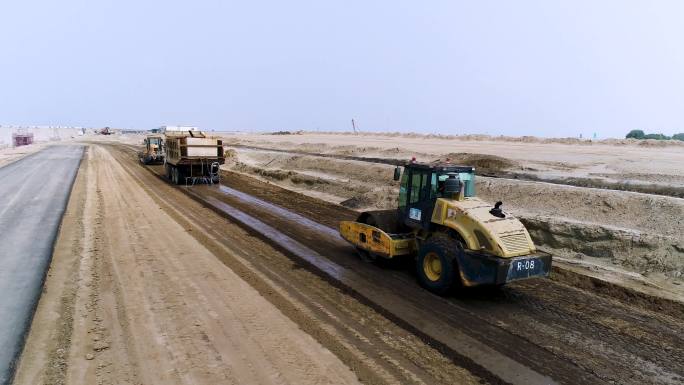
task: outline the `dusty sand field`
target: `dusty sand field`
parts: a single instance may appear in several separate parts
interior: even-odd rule
[[[5,126],[0,126],[0,167],[26,156],[41,150],[47,146],[70,142],[79,138],[78,134],[80,130],[65,128],[56,129],[46,128],[30,128],[28,131],[34,134],[34,143],[30,145],[17,147],[12,147],[12,133],[16,131],[16,128],[12,128]]]
[[[39,143],[35,144],[13,148],[14,147],[8,147],[0,148],[0,167],[1,167],[29,155],[41,150],[47,145],[44,143]]]
[[[485,137],[478,140],[409,135],[381,135],[367,134],[363,135],[306,133],[298,135],[237,134],[225,137],[228,142],[257,145],[274,145],[278,148],[341,154],[352,154],[370,157],[374,156],[406,159],[415,156],[422,162],[447,157],[451,154],[474,154],[505,158],[509,169],[546,177],[595,177],[622,180],[671,183],[675,185],[684,185],[684,174],[681,167],[684,162],[684,143],[673,142],[668,145],[661,142],[603,141],[595,142],[570,140],[568,144],[561,140],[542,140],[534,138],[513,140],[497,140]]]
[[[477,184],[478,195],[491,202],[502,200],[505,208],[525,221],[537,243],[569,262],[604,276],[613,276],[616,268],[626,278],[651,286],[654,292],[663,291],[681,298],[684,267],[684,199],[668,196],[671,190],[684,187],[684,146],[677,144],[663,145],[658,143],[636,144],[630,141],[590,143],[565,143],[529,139],[525,141],[503,140],[471,140],[379,135],[305,134],[296,135],[236,134],[225,137],[226,143],[231,144],[234,156],[224,168],[258,177],[296,191],[358,210],[395,207],[398,186],[392,179],[393,166],[381,162],[393,159],[409,159],[414,155],[421,161],[450,158],[455,161],[475,166],[483,173],[501,174],[497,177],[480,177]],[[658,194],[618,191],[612,188],[588,188],[574,178],[598,178],[609,187],[612,179],[622,184],[647,183],[648,188],[661,189]],[[560,177],[563,183],[545,183],[536,179],[558,182]]]

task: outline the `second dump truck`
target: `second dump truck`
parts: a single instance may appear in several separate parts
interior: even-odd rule
[[[175,184],[181,184],[188,183],[189,178],[193,180],[202,178],[210,183],[219,183],[219,166],[225,163],[225,158],[223,144],[221,139],[206,136],[202,131],[166,131],[164,144],[165,154],[164,161],[166,177]]]
[[[475,196],[475,171],[473,167],[441,162],[427,164],[412,162],[405,165],[403,175],[399,166],[395,170],[395,180],[401,180],[397,209],[363,212],[356,221],[344,221],[340,223],[340,235],[354,245],[360,254],[366,259],[384,258],[388,259],[409,256],[415,259],[415,268],[419,282],[429,290],[443,295],[456,286],[502,285],[515,280],[548,276],[553,258],[547,253],[537,250],[527,230],[519,220],[501,208],[501,202],[491,205]]]

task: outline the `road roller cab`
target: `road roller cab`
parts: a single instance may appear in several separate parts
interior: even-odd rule
[[[503,210],[501,201],[493,205],[475,197],[475,171],[473,167],[456,165],[447,162],[419,163],[413,161],[405,165],[403,174],[398,166],[395,172],[395,180],[401,180],[397,209],[365,212],[355,221],[345,221],[340,224],[340,234],[353,245],[365,259],[392,258],[409,255],[415,257],[417,277],[422,285],[434,292],[445,293],[455,286],[501,285],[514,280],[548,275],[551,265],[551,256],[536,249],[531,237],[522,223],[516,218]]]
[[[401,221],[404,226],[412,229],[429,231],[434,227],[431,220],[433,212],[439,200],[446,200],[463,201],[475,195],[475,181],[474,168],[469,166],[459,166],[441,163],[433,164],[424,164],[412,162],[404,167],[404,171],[400,179],[399,201],[398,208]],[[400,169],[398,166],[395,170],[395,180]]]

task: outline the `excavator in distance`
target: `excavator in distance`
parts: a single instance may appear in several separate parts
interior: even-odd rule
[[[469,287],[483,285],[501,286],[512,281],[536,277],[547,277],[551,269],[552,259],[550,254],[537,250],[527,230],[519,220],[501,208],[501,201],[492,206],[475,196],[475,167],[456,165],[448,162],[418,163],[413,160],[405,165],[402,174],[400,166],[395,169],[394,180],[401,180],[398,209],[362,212],[356,221],[342,221],[339,228],[341,236],[353,245],[364,259],[371,260],[382,258],[388,259],[409,256],[414,258],[417,277],[422,286],[435,293],[443,295],[460,286]]]

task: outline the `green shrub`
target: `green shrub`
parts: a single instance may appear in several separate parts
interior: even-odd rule
[[[670,138],[669,136],[664,135],[661,133],[657,134],[646,134],[644,137],[644,139],[667,140],[671,139]]]
[[[631,130],[626,136],[626,138],[643,139],[644,139],[645,135],[643,130]]]

